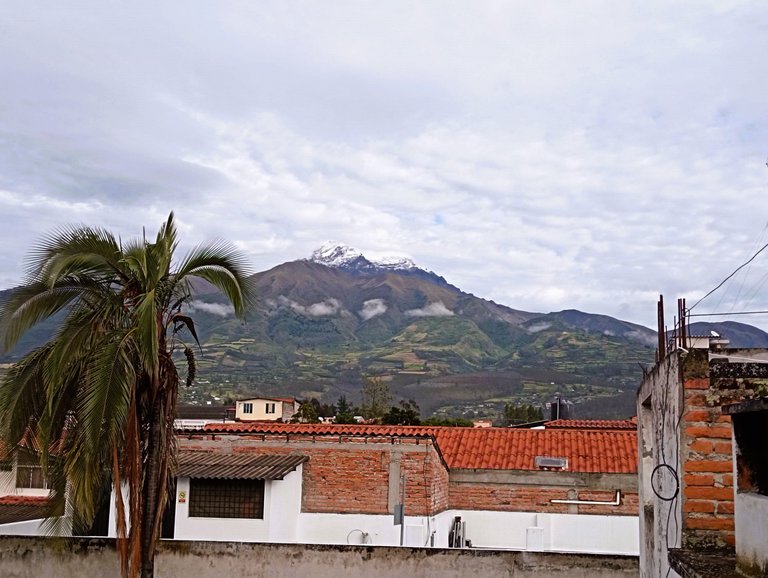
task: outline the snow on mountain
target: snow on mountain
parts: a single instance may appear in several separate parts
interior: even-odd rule
[[[333,241],[328,241],[313,252],[309,260],[318,263],[331,267],[342,268],[358,265],[361,261],[363,265],[373,265],[376,269],[397,270],[406,270],[419,269],[410,258],[399,256],[384,256],[377,258],[368,258],[360,251],[350,246]]]
[[[318,263],[331,267],[341,267],[363,256],[361,252],[350,246],[333,241],[328,241],[313,252],[309,260]]]

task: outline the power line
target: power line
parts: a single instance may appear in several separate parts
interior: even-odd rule
[[[741,315],[764,314],[768,314],[768,310],[761,310],[757,311],[746,311],[740,312],[718,313],[711,313],[693,314],[687,316],[689,317],[701,317],[724,316]]]
[[[737,273],[742,269],[748,265],[762,252],[768,247],[768,243],[766,243],[744,263],[737,268],[722,281],[714,288],[701,298],[692,306],[687,310],[689,311],[693,310],[696,306],[720,288]]]

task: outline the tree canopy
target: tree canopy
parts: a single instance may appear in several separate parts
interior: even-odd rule
[[[172,212],[152,242],[143,237],[125,242],[102,228],[70,227],[59,230],[39,241],[28,262],[28,280],[0,305],[0,352],[12,349],[24,333],[45,319],[60,313],[64,318],[52,339],[19,360],[0,382],[0,437],[15,452],[27,436],[34,436],[51,490],[52,512],[58,512],[66,499],[71,506],[74,527],[87,528],[93,520],[105,483],[116,488],[127,487],[127,504],[121,491],[116,491],[117,528],[123,575],[153,576],[155,546],[159,536],[163,510],[175,463],[174,417],[177,392],[181,379],[176,363],[182,353],[187,366],[186,383],[191,383],[195,373],[193,341],[197,340],[194,322],[185,309],[192,296],[191,277],[206,280],[230,300],[238,317],[244,315],[251,301],[245,259],[223,240],[197,246],[179,261],[175,260],[178,238]]]

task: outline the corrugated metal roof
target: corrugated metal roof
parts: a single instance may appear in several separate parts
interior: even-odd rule
[[[192,451],[180,451],[177,475],[181,477],[201,478],[238,479],[254,479],[275,480],[282,479],[300,465],[308,460],[308,456],[292,454],[282,455],[225,454],[212,452]]]

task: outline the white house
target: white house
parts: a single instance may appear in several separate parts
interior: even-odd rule
[[[235,417],[236,421],[281,421],[285,422],[289,421],[294,414],[298,412],[301,404],[294,398],[274,398],[261,397],[240,400],[236,402]]]

